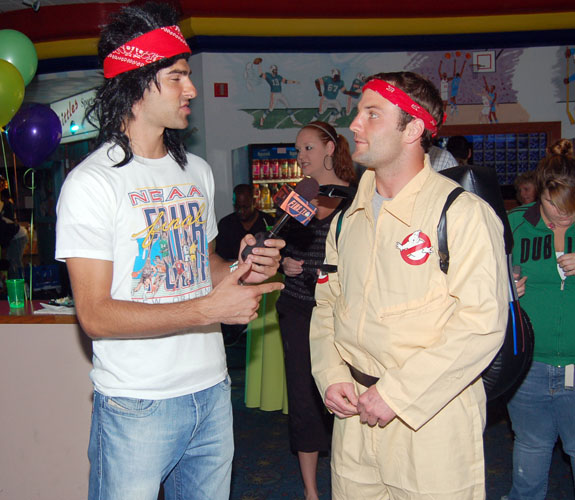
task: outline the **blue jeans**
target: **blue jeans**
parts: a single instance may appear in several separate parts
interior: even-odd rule
[[[190,395],[164,400],[147,400],[119,397],[107,397],[95,392],[90,441],[88,453],[91,465],[90,473],[89,500],[157,500],[160,484],[164,483],[165,500],[229,500],[233,451],[233,429],[231,398],[231,383],[228,376],[224,381],[210,388]]]
[[[575,470],[575,390],[565,388],[565,368],[534,361],[525,379],[508,404],[508,409],[515,437],[513,455],[513,484],[508,500],[544,500],[547,492],[549,470],[554,446],[560,436],[564,451],[571,457],[572,472]]]

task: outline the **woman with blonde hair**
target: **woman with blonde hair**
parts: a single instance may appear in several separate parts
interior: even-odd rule
[[[513,484],[507,500],[544,500],[547,490],[548,476],[554,445],[560,436],[565,454],[570,455],[572,470],[575,470],[575,348],[575,335],[573,329],[575,322],[575,212],[575,159],[571,142],[563,138],[548,149],[548,156],[541,160],[535,172],[539,199],[536,203],[517,207],[509,212],[509,220],[514,234],[513,264],[522,270],[515,274],[521,305],[528,314],[533,325],[535,340],[533,362],[528,373],[508,404],[508,409],[515,437],[513,456]]]

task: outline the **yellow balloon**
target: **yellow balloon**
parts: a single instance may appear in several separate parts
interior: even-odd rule
[[[12,118],[16,113],[20,107],[24,98],[25,88],[24,81],[18,69],[10,63],[4,60],[0,59],[0,127],[4,127]]]
[[[18,31],[10,29],[0,30],[0,58],[7,61],[15,66],[21,74],[26,87],[28,85],[36,73],[38,62],[37,52],[33,43],[26,35]]]

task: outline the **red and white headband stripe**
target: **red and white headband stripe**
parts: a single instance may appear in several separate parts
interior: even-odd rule
[[[428,111],[418,104],[402,90],[383,80],[375,78],[365,84],[362,91],[369,89],[378,93],[383,97],[410,115],[423,121],[425,128],[432,132],[432,136],[436,136],[438,131],[437,122]]]
[[[151,31],[133,39],[118,48],[112,52],[105,58],[103,66],[104,72],[104,77],[108,79],[125,72],[142,67],[162,59],[168,58],[180,54],[187,53],[191,54],[191,50],[187,43],[178,26],[174,25],[160,28]]]

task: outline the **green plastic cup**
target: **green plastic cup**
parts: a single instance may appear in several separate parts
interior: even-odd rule
[[[6,284],[8,299],[9,304],[10,308],[24,308],[26,299],[25,286],[25,279],[7,279]]]

